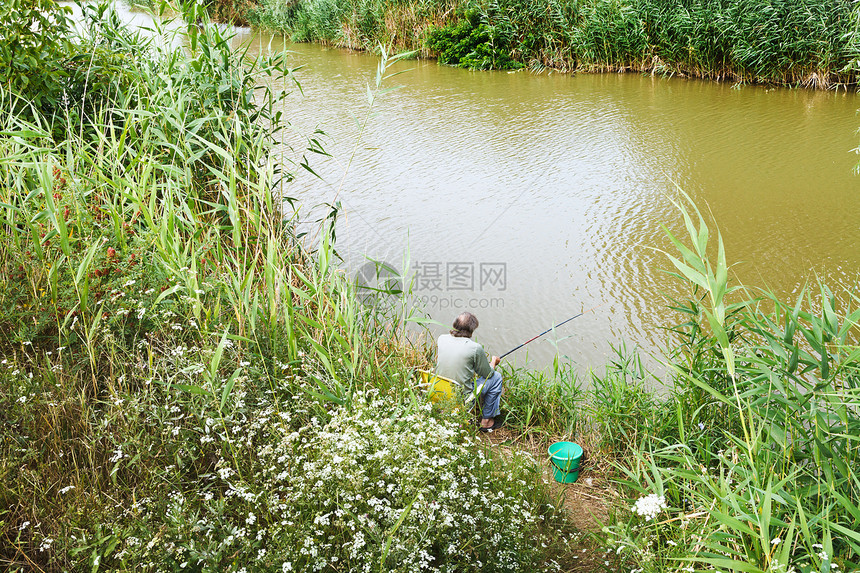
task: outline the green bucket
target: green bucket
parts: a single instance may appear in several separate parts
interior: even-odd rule
[[[554,471],[554,479],[560,483],[574,483],[578,478],[581,458],[584,450],[577,443],[562,441],[553,444],[549,446],[548,451]]]

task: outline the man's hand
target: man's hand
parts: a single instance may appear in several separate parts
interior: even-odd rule
[[[501,360],[498,356],[493,356],[490,362],[491,368],[495,369],[497,367]]]

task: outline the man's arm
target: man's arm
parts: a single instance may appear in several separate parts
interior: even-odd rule
[[[491,377],[494,373],[493,366],[488,362],[486,354],[481,346],[479,344],[475,350],[475,371],[478,377],[487,378]],[[498,364],[498,357],[493,356],[493,360],[494,364]]]

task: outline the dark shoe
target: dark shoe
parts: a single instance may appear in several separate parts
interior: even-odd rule
[[[479,431],[486,433],[499,429],[503,427],[503,421],[499,415],[493,419],[493,425],[490,427],[479,427]]]

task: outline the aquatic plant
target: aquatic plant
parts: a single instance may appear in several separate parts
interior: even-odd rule
[[[668,411],[675,410],[673,425],[643,437],[632,458],[620,465],[626,487],[639,494],[663,495],[670,507],[668,516],[650,528],[638,529],[633,522],[621,522],[610,530],[609,542],[646,571],[672,570],[680,560],[694,566],[749,571],[852,569],[860,549],[858,525],[857,433],[860,417],[856,399],[860,361],[857,344],[859,312],[856,308],[856,295],[847,291],[839,300],[822,284],[817,300],[804,290],[794,305],[783,303],[765,290],[752,297],[752,291],[728,286],[728,268],[719,233],[716,260],[709,259],[709,229],[694,207],[682,209],[692,248],[669,235],[681,255],[669,257],[679,277],[692,287],[688,306],[675,306],[689,318],[674,331],[681,337],[671,365],[674,383]],[[665,552],[650,546],[656,539]]]
[[[688,288],[689,297],[669,302],[682,319],[671,329],[666,378],[658,379],[647,371],[635,353],[621,348],[603,373],[591,372],[589,384],[572,382],[568,374],[544,379],[522,371],[509,372],[511,422],[533,435],[571,439],[588,446],[588,458],[583,463],[583,477],[605,470],[600,461],[611,458],[622,503],[617,503],[601,534],[603,546],[619,559],[616,567],[642,572],[709,570],[758,572],[856,570],[860,545],[860,482],[856,469],[860,452],[860,410],[857,399],[860,380],[860,315],[856,291],[832,291],[825,285],[803,290],[792,304],[780,301],[771,292],[730,284],[730,270],[719,233],[713,233],[694,205],[681,195],[677,203],[686,231],[686,241],[669,234],[675,251],[666,254],[673,273]],[[552,411],[551,419],[530,414],[522,424],[527,395],[534,391],[543,395],[534,401],[536,412]],[[561,391],[572,383],[576,392]]]

